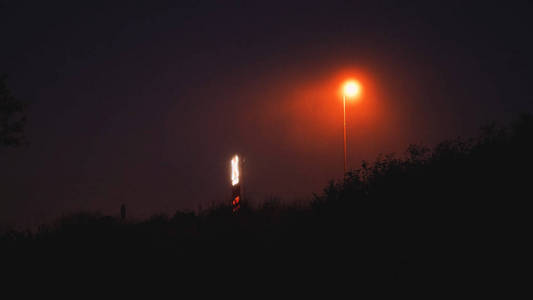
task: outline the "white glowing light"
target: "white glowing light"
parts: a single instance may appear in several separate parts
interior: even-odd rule
[[[236,155],[232,158],[231,163],[231,181],[233,186],[234,186],[239,183],[239,175],[240,177],[239,170],[239,159],[238,155]]]
[[[356,97],[360,94],[361,90],[361,88],[360,84],[356,81],[349,81],[345,83],[344,88],[344,95],[348,97]]]

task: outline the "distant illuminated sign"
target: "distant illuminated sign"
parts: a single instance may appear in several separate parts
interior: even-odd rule
[[[240,182],[240,172],[239,157],[240,156],[236,155],[231,159],[231,172],[232,194],[232,211],[235,213],[239,210],[240,206],[241,194],[240,196],[241,191]]]
[[[233,186],[237,185],[239,182],[239,175],[240,177],[239,170],[239,157],[240,156],[236,155],[232,158],[231,163],[231,181]]]

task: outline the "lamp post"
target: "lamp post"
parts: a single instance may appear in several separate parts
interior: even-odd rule
[[[359,96],[361,91],[361,86],[357,81],[351,80],[345,82],[343,88],[343,130],[344,140],[343,138],[344,144],[344,169],[343,178],[346,174],[347,170],[347,147],[346,124],[346,97],[350,97],[355,98]]]

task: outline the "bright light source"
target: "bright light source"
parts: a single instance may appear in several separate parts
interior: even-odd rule
[[[350,97],[355,97],[359,96],[360,92],[361,92],[361,88],[360,84],[356,81],[352,81],[347,81],[344,85],[343,91],[345,96]]]
[[[231,181],[233,186],[237,185],[239,182],[239,175],[240,177],[239,170],[239,159],[238,155],[236,155],[232,158],[231,163]]]

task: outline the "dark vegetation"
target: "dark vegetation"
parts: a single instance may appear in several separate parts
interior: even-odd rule
[[[13,96],[5,83],[6,79],[6,75],[1,75],[0,78],[0,147],[13,147],[25,144],[24,129],[26,121],[25,112],[26,109],[25,104]]]
[[[332,182],[309,204],[292,205],[273,200],[256,207],[244,204],[236,216],[229,205],[219,204],[198,212],[177,212],[172,216],[158,215],[146,220],[135,222],[93,213],[82,213],[61,217],[55,224],[41,226],[36,232],[5,231],[0,237],[0,248],[10,253],[40,261],[54,257],[60,261],[102,261],[135,265],[146,263],[162,267],[171,261],[180,266],[175,271],[200,264],[211,266],[220,263],[259,270],[273,270],[288,276],[288,270],[319,280],[334,277],[357,282],[376,279],[385,282],[421,285],[438,282],[452,285],[458,282],[468,285],[481,282],[490,282],[512,277],[523,264],[530,235],[529,223],[533,159],[533,116],[525,114],[508,126],[491,125],[483,127],[479,138],[466,140],[460,138],[443,142],[432,148],[412,144],[403,158],[389,155],[379,157],[374,163],[362,163],[361,168],[350,173],[342,181]]]

